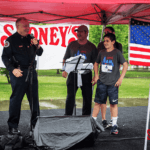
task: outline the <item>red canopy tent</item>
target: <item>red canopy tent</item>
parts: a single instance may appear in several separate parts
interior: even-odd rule
[[[143,21],[150,22],[150,0],[94,0],[0,0],[0,21],[16,21],[17,18],[21,17],[25,17],[30,21],[28,22],[37,23],[60,23],[83,24],[98,25],[115,24],[129,24],[130,17],[131,18],[137,19]],[[147,117],[147,129],[148,127],[148,123],[149,117]],[[145,139],[145,146],[146,148],[147,143]],[[145,133],[145,138],[146,140],[147,139],[146,134]]]
[[[97,25],[106,24],[128,24],[130,18],[135,18],[139,20],[146,21],[150,21],[150,1],[148,0],[122,0],[124,1],[116,0],[0,0],[0,21],[14,21],[19,17],[25,17],[30,21],[28,22],[37,23],[68,23]]]

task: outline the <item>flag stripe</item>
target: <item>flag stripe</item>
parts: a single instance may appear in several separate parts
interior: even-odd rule
[[[130,60],[143,62],[150,62],[150,59],[146,59],[138,58],[130,57],[129,61]]]
[[[150,66],[150,62],[145,62],[135,61],[131,61],[130,59],[129,63],[133,65],[146,66]]]
[[[148,56],[146,55],[150,56],[150,52],[146,52],[134,51],[130,50],[130,53],[135,54],[145,55]]]
[[[150,52],[150,49],[142,48],[138,47],[134,47],[130,46],[130,50],[136,51],[149,52]]]
[[[144,45],[136,43],[129,43],[129,46],[132,47],[137,47],[141,48],[150,49],[150,46],[148,45]]]
[[[130,52],[130,57],[139,58],[146,59],[150,59],[150,56],[137,54],[131,54]]]

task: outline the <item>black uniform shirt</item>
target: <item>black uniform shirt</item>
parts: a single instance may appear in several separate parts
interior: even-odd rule
[[[36,48],[34,45],[31,45],[31,37],[32,36],[28,35],[25,37],[22,36],[17,32],[15,33],[9,37],[7,39],[5,43],[5,44],[2,55],[2,60],[6,67],[9,71],[13,71],[15,68],[11,60],[12,60],[12,56],[14,57],[17,62],[18,60],[19,65],[24,67],[28,67],[30,64],[33,58]],[[43,52],[43,49],[40,47],[37,51],[36,55],[41,56]]]

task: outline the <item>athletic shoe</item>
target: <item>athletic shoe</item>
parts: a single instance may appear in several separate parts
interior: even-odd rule
[[[21,132],[17,129],[19,128],[9,128],[9,129],[8,133],[12,135],[21,135]]]
[[[107,129],[112,127],[112,119],[107,126],[106,129],[107,127]]]
[[[103,120],[102,123],[103,127],[106,128],[108,124],[107,121],[108,120]]]
[[[118,126],[116,125],[112,126],[111,129],[110,134],[116,134],[114,135],[118,134]]]

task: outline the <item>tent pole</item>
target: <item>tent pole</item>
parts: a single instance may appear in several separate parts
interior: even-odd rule
[[[129,21],[129,28],[128,32],[129,30],[128,37],[128,62],[130,65],[130,36],[131,32],[130,34],[131,30],[130,32],[131,28],[130,25],[131,27],[131,18]]]
[[[112,15],[108,18],[106,22],[108,23],[111,18],[115,15],[116,15],[117,11],[121,8],[123,4],[119,5],[118,7]]]
[[[100,42],[102,42],[104,30],[106,26],[107,25],[103,25],[103,27],[101,35]]]
[[[149,85],[149,97],[148,102],[147,115],[146,128],[145,135],[145,139],[144,150],[147,150],[147,136],[149,124],[149,121],[150,117],[149,119],[150,109],[150,83]]]

